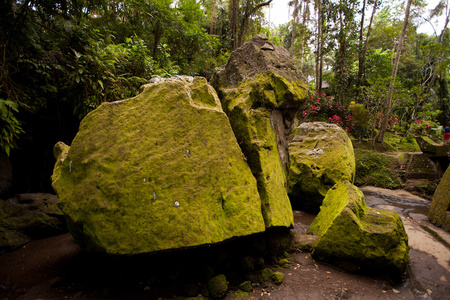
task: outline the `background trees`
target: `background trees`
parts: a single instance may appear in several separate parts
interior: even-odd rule
[[[0,150],[19,162],[30,142],[45,136],[45,153],[59,139],[69,144],[77,131],[80,119],[103,102],[122,99],[135,95],[139,87],[154,75],[169,76],[179,74],[210,76],[214,68],[225,63],[231,51],[258,33],[265,33],[274,42],[287,48],[303,72],[310,80],[314,101],[324,98],[331,102],[325,109],[330,115],[322,118],[342,123],[358,138],[373,138],[384,118],[389,129],[410,133],[419,127],[443,124],[450,119],[449,79],[450,35],[448,28],[450,9],[448,0],[442,0],[430,11],[424,10],[425,1],[413,1],[405,32],[403,48],[400,53],[397,49],[405,11],[404,1],[384,2],[380,0],[294,0],[290,1],[292,21],[271,29],[266,23],[262,10],[269,5],[278,5],[277,0],[99,0],[95,1],[39,0],[6,0],[0,2]],[[383,114],[392,75],[393,61],[396,53],[401,54],[392,97],[392,110]],[[417,33],[418,25],[424,22],[431,24],[435,27],[435,34]],[[438,17],[445,22],[435,26]],[[311,108],[305,107],[307,118]]]
[[[298,61],[307,62],[302,64],[305,74],[309,75],[315,90],[318,94],[326,93],[332,95],[332,100],[349,108],[351,103],[361,104],[372,115],[371,130],[383,133],[386,128],[393,128],[389,122],[395,117],[396,129],[410,133],[416,122],[432,127],[444,124],[450,117],[448,92],[449,76],[448,63],[449,45],[448,23],[449,9],[448,0],[442,0],[430,11],[425,11],[425,1],[413,1],[411,5],[411,14],[404,19],[406,7],[404,1],[385,2],[378,0],[359,0],[351,1],[329,0],[316,0],[312,5],[307,1],[294,0],[290,3],[294,11],[290,27],[292,32],[293,41],[285,45],[292,48],[291,53]],[[310,44],[315,54],[315,73],[304,67],[313,64],[312,58],[295,49],[303,37],[294,32],[306,22],[300,18],[298,12],[299,3],[306,5],[314,12],[306,23],[310,33]],[[418,33],[417,29],[420,24],[427,22],[434,26],[438,17],[442,20],[434,35]],[[395,56],[399,56],[397,72],[393,72]],[[402,24],[408,24],[401,35]],[[379,134],[379,140],[383,141],[383,134]],[[390,93],[391,86],[392,97],[387,97]],[[323,84],[324,79],[330,86]],[[434,77],[439,83],[433,82]],[[404,37],[404,43],[399,42]]]

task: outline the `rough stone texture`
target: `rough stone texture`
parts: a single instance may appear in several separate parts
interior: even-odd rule
[[[103,251],[114,254],[133,254],[187,247],[219,242],[237,236],[242,236],[264,231],[265,227],[261,212],[261,204],[255,179],[246,163],[215,91],[202,77],[192,78],[187,77],[167,80],[145,85],[141,93],[133,98],[112,103],[105,103],[84,118],[67,154],[62,150],[54,151],[61,154],[56,163],[53,176],[53,186],[59,197],[59,206],[67,217],[69,230],[80,245],[91,251]]]
[[[63,214],[57,206],[57,200],[55,195],[42,193],[35,194],[20,194],[13,198],[6,200],[0,200],[0,252],[18,248],[27,243],[33,239],[38,239],[60,234],[66,231]]]
[[[363,193],[356,187],[347,181],[337,183],[328,193],[323,202],[320,212],[310,226],[310,230],[321,237],[315,245],[312,254],[316,257],[337,264],[341,267],[356,271],[385,272],[394,278],[398,280],[405,271],[409,258],[408,238],[399,215],[395,212],[376,209],[366,206]]]
[[[320,122],[306,122],[301,124],[294,130],[292,139],[289,144],[290,164],[290,168],[288,180],[288,193],[294,205],[310,211],[318,212],[325,196],[329,189],[333,187],[339,181],[348,181],[353,182],[355,174],[355,160],[353,148],[351,140],[343,129],[337,125]]]
[[[12,167],[9,159],[7,155],[1,152],[0,153],[0,195],[5,195],[11,187],[12,185]]]
[[[208,289],[212,298],[218,298],[224,295],[228,289],[228,283],[224,274],[220,274],[208,280]]]
[[[435,163],[428,157],[422,154],[410,154],[409,157],[408,163],[406,164],[405,177],[409,179],[438,179],[440,175],[437,167]]]
[[[307,83],[302,74],[290,58],[287,50],[272,44],[264,36],[258,35],[240,48],[232,52],[226,65],[215,70],[211,82],[218,92],[222,105],[230,120],[233,130],[252,171],[258,182],[258,189],[263,205],[263,214],[266,227],[283,226],[293,226],[293,216],[291,206],[286,191],[289,159],[288,148],[288,137],[294,123],[293,121],[302,101],[306,96]]]
[[[438,186],[435,191],[430,208],[429,213],[429,218],[432,223],[450,232],[450,177],[450,167],[448,167],[443,176]]]
[[[417,136],[416,140],[422,152],[430,156],[441,157],[446,157],[450,151],[450,144],[448,145],[440,144],[433,141],[433,140],[426,136]]]

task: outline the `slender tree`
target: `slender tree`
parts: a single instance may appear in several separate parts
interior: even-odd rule
[[[450,7],[448,1],[449,0],[441,0],[437,6],[432,12],[431,17],[443,13],[445,14],[445,17],[444,26],[437,40],[438,43],[442,45],[444,40],[444,38],[450,19]],[[426,101],[428,100],[432,86],[433,86],[436,80],[438,72],[437,73],[439,62],[441,58],[436,58],[435,61],[435,68],[432,75],[430,82],[428,85],[426,92]]]
[[[392,73],[389,87],[389,91],[383,115],[380,131],[377,137],[377,142],[383,142],[388,123],[389,116],[391,112],[393,95],[395,83],[395,78],[397,74],[402,49],[409,18],[411,4],[412,0],[408,0],[406,4],[404,21],[403,22],[401,33],[399,39]]]
[[[368,44],[370,37],[373,21],[378,4],[379,0],[375,0],[373,6],[372,12],[366,34],[365,41],[363,41],[364,18],[364,15],[366,0],[365,0],[363,5],[361,22],[359,40],[359,45],[360,47],[358,60],[359,60],[358,70],[357,83],[356,87],[357,91],[357,98],[359,98],[360,93],[360,89],[365,71],[365,59],[368,47]]]

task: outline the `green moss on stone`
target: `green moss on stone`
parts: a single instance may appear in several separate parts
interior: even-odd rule
[[[282,267],[289,267],[290,263],[288,259],[284,258],[282,260],[281,258],[278,262],[278,265]]]
[[[278,141],[279,137],[275,131],[272,120],[273,110],[282,109],[283,104],[290,103],[294,106],[299,104],[306,96],[306,84],[302,81],[289,82],[284,78],[272,72],[258,74],[253,78],[249,78],[242,82],[236,87],[229,88],[219,87],[222,103],[225,111],[229,117],[233,130],[251,169],[258,183],[258,189],[262,202],[262,211],[266,227],[281,226],[293,226],[293,215],[289,199],[286,192],[287,182],[286,174],[280,158]]]
[[[336,184],[325,197],[320,212],[309,228],[314,233],[321,236],[314,247],[313,255],[320,258],[334,262],[343,262],[348,261],[359,266],[363,269],[377,271],[384,271],[391,272],[397,276],[403,273],[407,265],[409,257],[408,238],[398,213],[370,208],[366,206],[362,192],[348,181]]]
[[[103,104],[85,117],[65,159],[57,161],[52,178],[53,186],[59,197],[58,204],[66,216],[71,233],[82,246],[90,250],[119,254],[135,254],[218,242],[237,236],[242,236],[264,231],[265,227],[261,211],[261,203],[255,179],[247,165],[218,98],[204,78],[195,78],[191,83],[179,80],[146,85],[138,96],[127,100]]]
[[[236,298],[244,298],[248,297],[248,293],[244,291],[240,290],[238,290],[234,292],[233,295]]]
[[[226,275],[220,274],[208,280],[208,289],[210,293],[211,297],[216,298],[220,297],[224,295],[228,289],[228,283],[225,276]]]
[[[284,274],[280,272],[274,272],[272,276],[271,277],[272,281],[277,285],[279,285],[283,282],[284,276]]]
[[[429,218],[431,222],[437,226],[440,226],[447,231],[450,231],[450,214],[449,210],[450,206],[450,168],[447,168],[438,186],[435,191],[430,208],[429,213]]]
[[[244,282],[239,285],[239,289],[245,292],[251,292],[253,291],[253,287],[252,286],[251,281],[246,281]]]
[[[261,271],[261,282],[265,282],[269,280],[272,276],[274,273],[270,268],[266,268],[262,270]]]

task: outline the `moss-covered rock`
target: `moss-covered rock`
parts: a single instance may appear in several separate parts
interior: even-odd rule
[[[321,236],[314,247],[312,254],[317,258],[329,261],[344,268],[355,270],[386,273],[396,279],[400,278],[406,268],[409,258],[408,238],[401,220],[398,214],[394,212],[375,209],[366,206],[363,193],[349,182],[338,182],[327,194],[323,202],[320,212],[309,228],[314,233]]]
[[[280,272],[274,272],[272,276],[271,277],[272,281],[277,285],[279,285],[283,282],[284,276],[284,274]]]
[[[245,281],[239,285],[239,289],[245,292],[251,292],[253,291],[253,287],[252,286],[251,281]]]
[[[264,36],[257,36],[233,52],[225,66],[215,70],[211,82],[218,92],[223,107],[230,119],[231,125],[249,165],[258,183],[258,189],[262,202],[262,209],[266,227],[284,226],[289,227],[293,225],[293,216],[291,206],[286,192],[288,164],[289,160],[288,149],[288,137],[294,123],[293,121],[302,101],[306,96],[307,84],[299,69],[295,66],[286,49],[273,45]]]
[[[228,283],[224,274],[220,274],[216,276],[215,276],[208,281],[208,289],[211,296],[211,297],[216,298],[220,297],[224,295],[228,289]]]
[[[432,201],[429,212],[429,218],[431,222],[437,226],[441,226],[445,230],[450,232],[450,171],[450,167],[448,167],[435,191],[433,196]]]
[[[422,152],[426,153],[428,155],[438,157],[445,157],[447,156],[449,151],[450,151],[450,144],[444,145],[446,144],[440,144],[435,142],[430,138],[427,136],[417,136],[416,139],[417,143],[419,146]]]
[[[329,189],[334,186],[337,182],[346,180],[353,182],[355,175],[355,158],[352,143],[345,131],[337,125],[320,122],[314,122],[310,123],[302,123],[294,130],[292,139],[289,144],[290,164],[290,168],[288,182],[289,187],[288,192],[292,202],[297,207],[312,211],[319,211],[322,202]]]
[[[290,263],[288,259],[284,258],[282,260],[281,258],[278,262],[278,265],[285,268],[290,266]]]
[[[81,246],[92,251],[101,251],[114,254],[135,254],[214,243],[238,236],[243,236],[264,231],[265,227],[261,212],[261,202],[257,189],[256,181],[245,161],[232,130],[228,119],[213,88],[201,77],[189,81],[181,78],[145,85],[138,96],[126,100],[103,104],[84,118],[69,150],[65,149],[56,152],[58,156],[52,177],[53,186],[59,197],[59,205],[66,216],[70,232]]]
[[[262,283],[267,281],[273,276],[274,272],[269,268],[264,268],[266,269],[262,269],[260,273],[260,282],[262,282]]]

